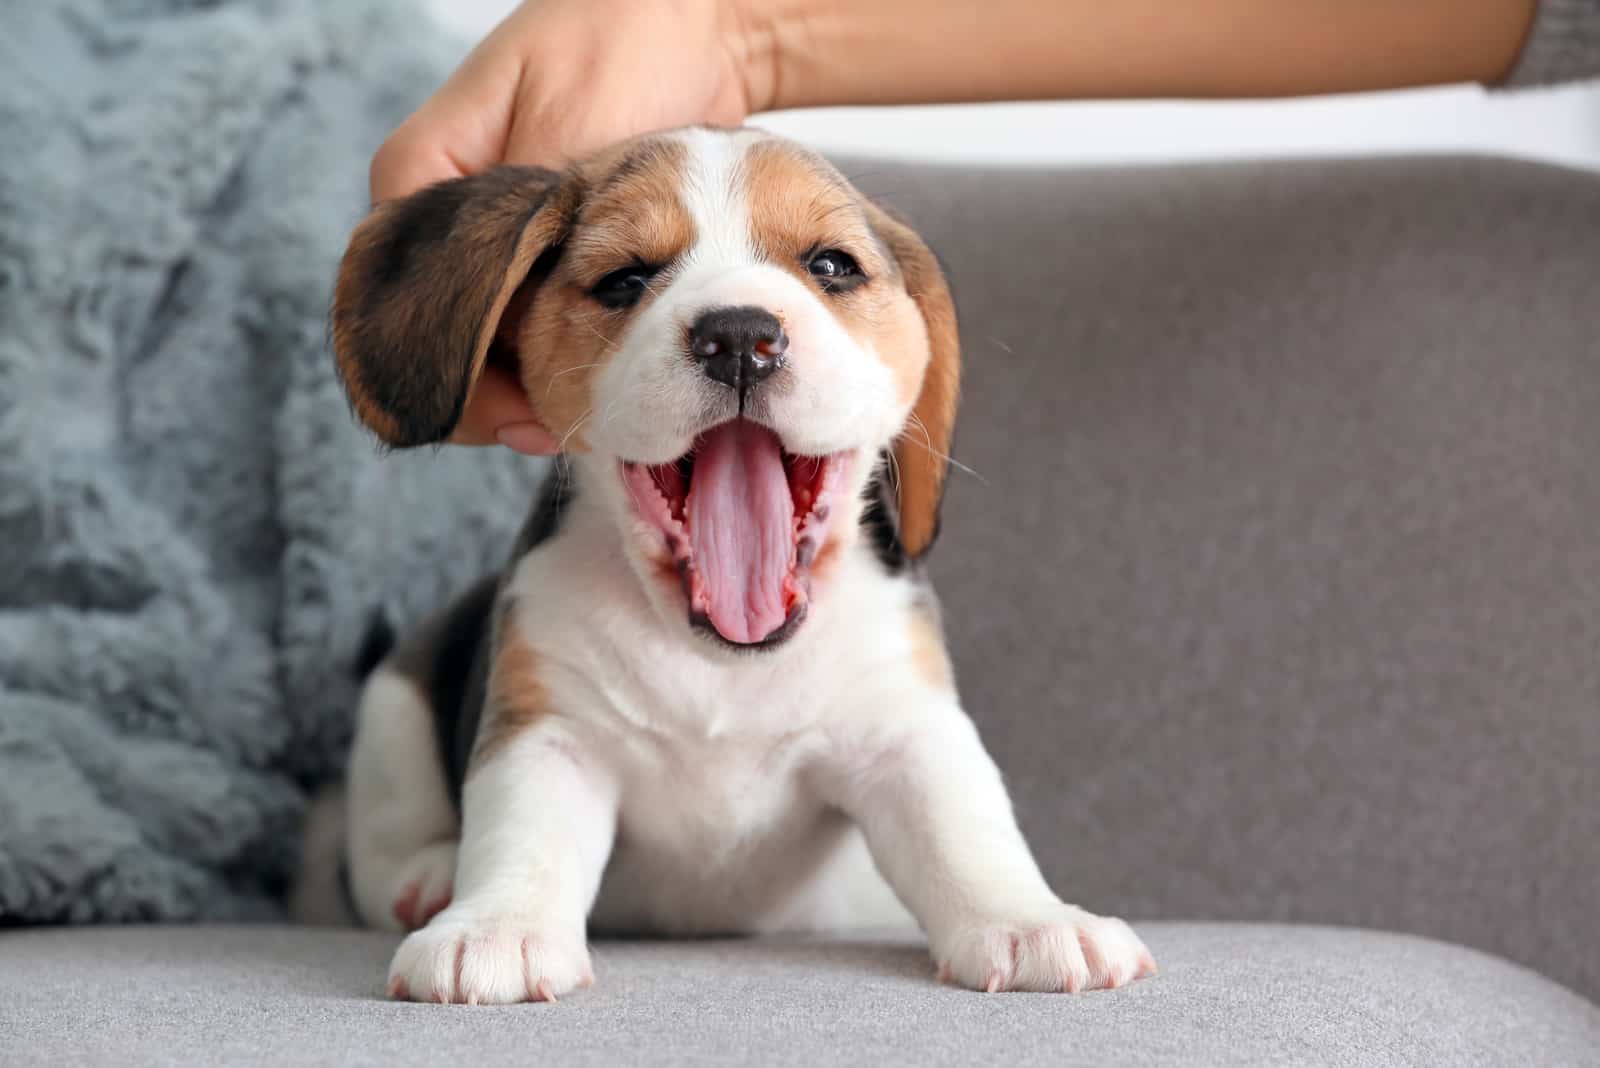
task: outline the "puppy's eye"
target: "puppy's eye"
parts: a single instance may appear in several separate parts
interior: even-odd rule
[[[592,287],[590,295],[604,306],[618,309],[633,306],[644,294],[658,269],[640,263],[611,272],[602,278]]]
[[[847,253],[836,249],[828,249],[812,254],[807,262],[807,269],[825,292],[837,292],[846,291],[861,283],[865,278],[857,261]]]

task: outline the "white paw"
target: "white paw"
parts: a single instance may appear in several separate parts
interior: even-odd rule
[[[394,999],[469,1004],[502,1004],[529,1001],[550,1001],[594,980],[583,932],[564,932],[534,917],[522,915],[485,915],[453,906],[438,914],[426,927],[407,936],[397,951],[389,972],[388,994]]]
[[[451,903],[458,842],[452,839],[433,843],[421,849],[403,865],[395,882],[395,890],[391,898],[391,915],[401,930],[411,931],[421,928]]]
[[[1050,915],[1032,917],[1026,920],[984,922],[963,928],[935,946],[941,980],[979,991],[1073,992],[1114,987],[1157,973],[1155,960],[1136,934],[1120,919],[1097,916],[1074,906],[1062,905]]]

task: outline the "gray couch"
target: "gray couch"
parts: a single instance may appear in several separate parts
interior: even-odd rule
[[[597,988],[558,1004],[499,1009],[390,1004],[380,994],[392,938],[369,933],[275,927],[24,930],[0,936],[0,1063],[567,1063],[1600,1064],[1600,671],[1600,176],[1511,161],[1429,159],[1051,172],[849,165],[860,183],[911,215],[946,259],[964,318],[967,392],[956,453],[974,473],[955,476],[935,566],[965,697],[1009,779],[1028,835],[1052,880],[1071,900],[1136,920],[1164,971],[1131,989],[1081,996],[972,994],[936,986],[921,947],[904,939],[600,944]]]

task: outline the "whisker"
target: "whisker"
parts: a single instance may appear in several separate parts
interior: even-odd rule
[[[558,496],[563,496],[571,491],[573,487],[573,476],[570,465],[565,454],[566,443],[579,428],[588,416],[587,411],[573,426],[561,440],[554,460],[557,483],[557,490]]]
[[[592,405],[577,419],[558,443],[558,453],[564,453],[566,449],[566,444],[578,431],[593,413]]]
[[[552,460],[556,482],[556,494],[558,498],[563,497],[571,488],[571,474],[569,469],[570,465],[566,463],[564,458],[558,453]]]
[[[601,362],[591,362],[567,368],[553,374],[547,387],[547,395],[550,388],[553,387],[555,380],[566,375],[584,370],[602,366]]]
[[[576,371],[586,371],[590,368],[598,368],[598,363],[581,363],[575,368],[562,368],[550,377],[550,381],[544,384],[544,398],[549,401],[550,391],[555,389],[555,380],[566,374],[572,374]]]
[[[909,416],[909,421],[916,426],[923,436],[923,440],[919,443],[929,452],[937,458],[970,475],[985,485],[989,485],[989,481],[975,470],[945,453],[941,452],[933,447],[930,433],[925,424],[913,411]]]
[[[847,180],[853,185],[857,183],[862,179],[875,177],[888,173],[884,168],[861,171],[854,171],[846,176]]]
[[[617,344],[614,340],[603,333],[595,327],[587,319],[579,321],[582,326],[605,343],[608,348],[615,348]]]

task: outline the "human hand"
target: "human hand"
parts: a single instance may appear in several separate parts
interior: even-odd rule
[[[735,125],[766,104],[756,74],[759,35],[736,0],[526,0],[479,44],[445,84],[391,134],[373,158],[369,179],[374,202],[404,196],[435,182],[474,174],[503,163],[558,167],[619,140],[655,130],[698,123]],[[485,368],[449,441],[469,445],[502,444],[526,454],[556,453],[557,440],[541,426],[514,372],[492,365]]]

